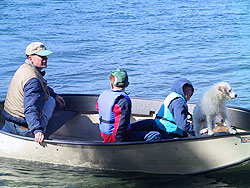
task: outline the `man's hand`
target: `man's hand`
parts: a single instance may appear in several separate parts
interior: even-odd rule
[[[65,108],[65,102],[63,98],[61,96],[57,95],[55,99],[57,103],[58,103],[61,108]]]
[[[44,134],[41,132],[37,132],[35,135],[35,141],[38,143],[42,142],[44,139]]]

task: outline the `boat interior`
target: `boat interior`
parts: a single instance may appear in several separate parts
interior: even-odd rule
[[[53,116],[49,122],[50,131],[45,134],[49,140],[65,140],[95,142],[102,142],[102,138],[101,138],[98,125],[99,123],[99,118],[98,113],[96,109],[96,104],[98,97],[97,95],[71,95],[62,95],[65,100],[66,104],[66,109],[61,109],[57,108],[54,112]],[[141,120],[146,119],[151,119],[155,118],[157,112],[161,105],[163,101],[161,100],[152,99],[132,98],[132,110],[131,123]],[[228,107],[228,113],[229,119],[234,128],[236,128],[238,132],[245,132],[250,130],[250,111],[244,109],[238,108]],[[195,104],[189,103],[189,110],[192,115]],[[0,114],[0,129],[4,124],[4,117]],[[222,123],[220,118],[216,118],[217,125]],[[0,107],[1,111],[3,108],[4,102],[0,102]]]

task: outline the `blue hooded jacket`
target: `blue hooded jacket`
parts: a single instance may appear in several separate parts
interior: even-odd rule
[[[187,121],[188,115],[188,109],[187,102],[180,98],[176,98],[178,99],[173,100],[169,106],[169,109],[173,116],[178,127],[179,128],[184,131],[192,135],[195,135],[193,128],[193,125],[189,122]],[[172,92],[175,92],[185,97],[183,89],[183,87],[186,83],[187,84],[192,87],[193,87],[191,82],[188,80],[184,78],[178,78],[180,79],[176,79],[172,84],[171,89]]]

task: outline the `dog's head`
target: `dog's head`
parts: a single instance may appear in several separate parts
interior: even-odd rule
[[[228,99],[233,99],[237,97],[237,95],[233,90],[230,85],[226,82],[222,82],[218,83],[218,91],[222,94],[223,98]]]

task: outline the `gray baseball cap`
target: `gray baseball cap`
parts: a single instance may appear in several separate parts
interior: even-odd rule
[[[26,51],[27,52],[25,52],[27,56],[33,55],[46,56],[47,56],[53,53],[52,51],[46,49],[46,48],[43,43],[39,42],[33,42],[27,46]]]

